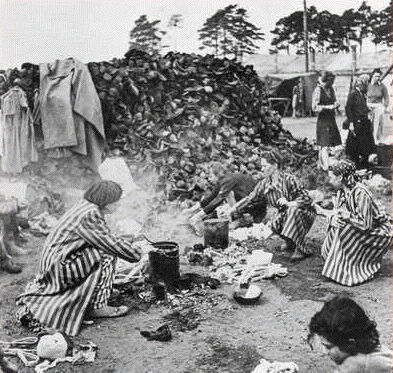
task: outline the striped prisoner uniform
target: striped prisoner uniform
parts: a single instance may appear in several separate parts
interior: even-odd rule
[[[72,336],[77,334],[87,308],[97,309],[106,306],[113,284],[116,260],[119,257],[130,262],[137,262],[142,257],[139,248],[134,248],[130,242],[115,236],[111,233],[97,205],[83,200],[62,216],[58,224],[50,233],[45,242],[39,266],[39,274],[33,282],[27,285],[26,292],[19,297],[17,303],[27,307],[35,319],[49,327],[61,330]]]
[[[293,241],[300,252],[307,253],[311,252],[305,245],[304,237],[311,228],[316,216],[315,208],[312,205],[312,201],[307,192],[297,179],[292,175],[280,172],[278,175],[278,182],[274,184],[272,176],[261,179],[252,192],[239,203],[238,210],[242,210],[255,200],[265,196],[269,205],[278,209],[278,213],[271,221],[271,227],[272,231],[281,237]],[[289,202],[294,201],[298,202],[299,206],[295,207],[282,207],[278,206],[277,201],[282,197],[286,198]]]
[[[326,261],[321,274],[343,285],[350,286],[356,285],[364,282],[374,277],[375,273],[380,269],[383,255],[392,245],[392,229],[387,215],[382,213],[378,206],[373,199],[371,194],[362,183],[358,183],[352,190],[346,193],[340,191],[337,197],[337,206],[346,208],[350,213],[350,217],[344,228],[335,228],[329,224],[327,235],[322,246],[321,254]]]

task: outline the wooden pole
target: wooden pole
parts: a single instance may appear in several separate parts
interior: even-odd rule
[[[303,26],[304,30],[303,33],[304,39],[305,59],[305,71],[308,72],[309,70],[309,60],[308,55],[309,57],[308,44],[308,36],[307,17],[307,9],[306,0],[303,0],[304,11],[303,12]]]

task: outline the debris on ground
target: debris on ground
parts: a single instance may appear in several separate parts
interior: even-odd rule
[[[296,364],[292,362],[281,362],[275,361],[271,363],[264,359],[260,359],[260,364],[256,367],[252,373],[293,373],[298,372],[299,368],[298,368],[297,364]]]

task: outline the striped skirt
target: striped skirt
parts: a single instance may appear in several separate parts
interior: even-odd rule
[[[105,306],[112,290],[116,259],[114,256],[102,252],[94,248],[89,247],[64,261],[60,262],[55,261],[48,265],[48,271],[37,279],[27,285],[25,293],[18,297],[17,304],[28,310],[34,319],[48,327],[60,330],[71,336],[77,335],[84,316],[88,308],[96,309]]]
[[[359,230],[350,225],[348,225],[341,229],[333,227],[329,228],[327,235],[322,245],[321,254],[325,260],[322,275],[331,279],[343,285],[350,286],[360,284],[368,280],[372,279],[381,266],[382,257],[388,249],[392,247],[392,238],[390,225],[387,221],[379,227],[367,232]]]
[[[275,233],[286,239],[293,241],[298,250],[306,254],[311,254],[310,248],[305,245],[305,237],[311,228],[316,218],[316,213],[314,208],[310,207],[289,207],[284,210],[279,210],[278,214],[271,220],[271,230]]]

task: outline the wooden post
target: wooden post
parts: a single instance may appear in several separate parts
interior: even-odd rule
[[[306,0],[303,0],[304,9],[303,14],[303,26],[304,30],[303,33],[304,39],[305,59],[305,71],[308,72],[309,70],[308,51],[308,37],[307,18],[307,9]]]

